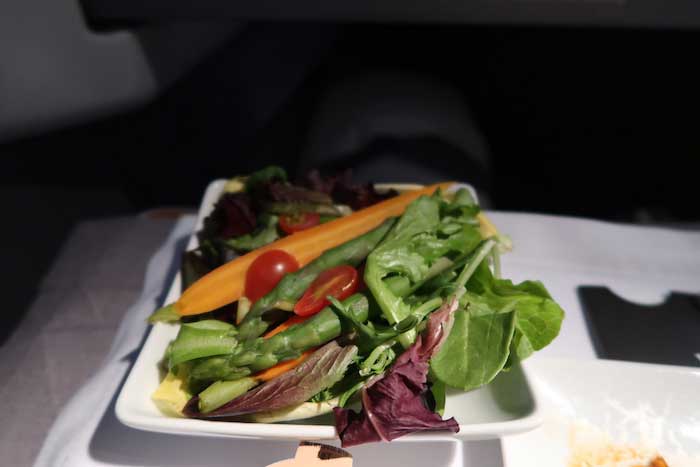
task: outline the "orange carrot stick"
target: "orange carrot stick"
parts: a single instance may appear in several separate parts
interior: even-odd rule
[[[293,325],[298,324],[306,320],[312,316],[305,317],[294,315],[288,319],[280,324],[276,327],[263,335],[263,338],[266,339],[271,337],[287,329]]]
[[[310,349],[301,354],[298,358],[281,362],[274,366],[255,374],[252,377],[259,381],[263,382],[268,381],[296,367],[308,358],[317,349]]]
[[[274,366],[259,372],[251,376],[261,382],[268,381],[296,367],[308,358],[317,348],[312,348],[301,354],[298,358],[281,362]],[[294,325],[305,321],[311,317],[305,317],[294,315],[283,322],[263,336],[265,340],[289,328]]]

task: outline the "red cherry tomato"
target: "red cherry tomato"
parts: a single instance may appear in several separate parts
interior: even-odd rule
[[[329,301],[325,298],[330,295],[340,300],[345,299],[356,291],[358,283],[358,273],[354,268],[348,265],[342,265],[324,271],[315,279],[295,306],[293,311],[300,316],[309,316],[315,314],[329,304]]]
[[[299,269],[299,265],[296,259],[288,253],[282,250],[273,249],[262,254],[254,260],[248,269],[246,274],[245,295],[253,303],[271,291],[284,276]]]
[[[282,230],[288,234],[291,234],[319,225],[320,221],[320,215],[317,213],[304,213],[297,215],[280,215],[279,224]]]

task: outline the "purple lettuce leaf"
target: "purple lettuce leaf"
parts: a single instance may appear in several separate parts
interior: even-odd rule
[[[389,441],[413,432],[448,430],[454,432],[459,432],[459,426],[455,419],[442,420],[441,416],[427,408],[425,397],[427,390],[427,376],[430,358],[436,353],[449,335],[454,319],[454,312],[457,307],[457,300],[453,298],[430,316],[425,331],[417,338],[415,343],[399,356],[387,373],[370,382],[361,392],[362,410],[358,413],[348,409],[334,408],[336,428],[343,447],[347,447],[375,441]]]
[[[202,231],[199,234],[200,242],[213,239],[220,238],[226,239],[241,236],[251,232],[255,229],[257,222],[256,214],[250,196],[244,193],[225,193],[217,202],[211,214],[205,218]]]
[[[384,194],[376,191],[372,183],[353,183],[352,178],[352,173],[350,169],[333,176],[322,176],[318,170],[313,170],[306,174],[303,183],[312,190],[328,194],[332,197],[334,202],[348,205],[354,210],[365,208],[385,199],[398,195],[396,191],[390,190]]]
[[[325,193],[286,183],[276,182],[272,182],[266,185],[266,196],[270,201],[279,202],[304,202],[309,203],[330,205],[334,203],[329,195]]]
[[[205,414],[200,413],[198,407],[198,397],[192,398],[187,404],[183,412],[186,416],[204,419],[224,420],[235,419],[242,415],[264,411],[272,411],[302,403],[324,389],[333,385],[341,379],[357,353],[357,347],[353,346],[341,347],[335,341],[331,341],[316,351],[297,367],[279,376],[236,398],[215,410]]]

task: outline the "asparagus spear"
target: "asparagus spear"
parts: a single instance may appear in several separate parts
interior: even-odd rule
[[[199,394],[199,410],[203,413],[207,413],[219,407],[245,393],[258,384],[257,380],[251,377],[247,377],[232,381],[218,381],[214,383]]]
[[[324,270],[343,264],[358,265],[379,243],[394,224],[395,219],[388,219],[378,227],[371,231],[325,252],[316,259],[294,273],[288,274],[282,279],[272,291],[256,302],[239,327],[239,339],[243,340],[256,338],[266,331],[268,323],[262,319],[265,312],[297,301],[317,276]]]
[[[169,369],[173,368],[179,364],[191,360],[218,355],[230,354],[238,346],[238,340],[235,336],[237,332],[234,326],[218,320],[204,320],[193,323],[186,323],[181,326],[177,337],[169,347],[167,354]]]
[[[306,350],[319,346],[340,336],[342,331],[342,322],[330,307],[326,307],[308,320],[293,326],[267,339],[257,338],[240,343],[231,355],[207,358],[194,363],[190,371],[190,377],[203,382],[221,380],[234,380],[273,366],[282,361],[296,358]],[[343,301],[344,309],[355,319],[360,322],[366,321],[368,314],[368,305],[367,298],[361,294],[354,294]]]

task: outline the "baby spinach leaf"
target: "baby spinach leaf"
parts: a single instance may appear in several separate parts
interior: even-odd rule
[[[462,298],[462,304],[469,303],[469,311],[476,313],[500,313],[516,310],[516,331],[513,341],[514,356],[521,360],[526,358],[534,351],[540,350],[548,345],[559,333],[564,316],[564,312],[561,308],[551,297],[541,282],[537,281],[525,281],[519,284],[513,284],[511,280],[495,279],[487,266],[483,265],[475,272],[467,287],[469,292]]]
[[[534,281],[526,281],[515,285],[509,280],[495,279],[486,263],[482,263],[467,283],[467,291],[460,299],[461,306],[469,311],[457,313],[454,328],[443,349],[432,361],[432,369],[437,378],[449,385],[466,390],[473,389],[489,382],[503,369],[507,369],[514,361],[525,359],[535,351],[542,349],[558,335],[564,315],[563,310],[552,299],[542,284]]]
[[[515,321],[515,312],[497,313],[474,315],[467,311],[459,310],[455,315],[455,322],[451,332],[442,348],[431,361],[431,368],[437,379],[450,386],[466,390],[474,389],[490,382],[501,370],[505,364],[509,354],[509,350],[514,331]]]
[[[434,412],[444,417],[444,412],[446,400],[446,386],[443,382],[439,380],[435,380],[432,384],[430,390],[433,400],[435,405]]]

